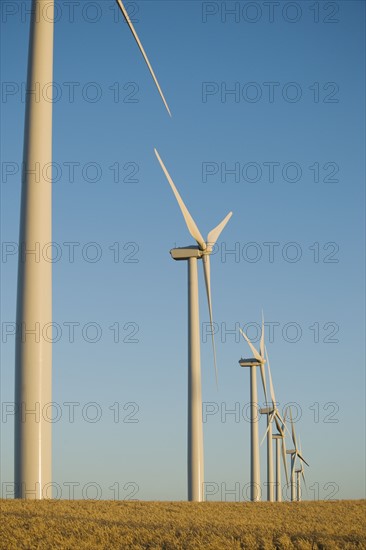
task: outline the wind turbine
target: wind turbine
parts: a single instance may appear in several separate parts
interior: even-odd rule
[[[281,435],[282,431],[279,421],[285,430],[285,422],[282,418],[278,409],[275,395],[271,373],[270,364],[268,356],[267,349],[265,348],[266,359],[267,363],[270,387],[270,393],[272,402],[272,406],[260,409],[260,413],[267,415],[267,428],[261,443],[262,444],[267,435],[267,500],[271,502],[274,501],[274,483],[273,460],[273,443],[272,424],[273,420],[276,420],[276,425]],[[276,491],[277,499],[280,490],[276,484]],[[282,452],[284,449],[284,437],[282,437]],[[276,452],[279,451],[277,440],[276,442]],[[285,459],[286,476],[287,478],[287,470],[286,461]]]
[[[301,495],[302,495],[301,484],[301,476],[302,476],[304,483],[306,489],[306,484],[304,470],[303,462],[300,461],[300,464],[301,468],[295,470],[296,476],[296,489],[297,501],[301,501],[302,500]],[[300,452],[302,455],[301,442],[299,439]]]
[[[204,464],[203,447],[202,406],[200,351],[200,336],[199,313],[197,260],[202,258],[210,320],[216,381],[217,383],[217,369],[213,327],[211,293],[210,270],[210,256],[213,247],[227,223],[232,215],[231,211],[220,224],[211,231],[205,241],[184,203],[170,175],[157,150],[155,148],[155,154],[175,196],[184,218],[189,232],[196,241],[198,246],[191,246],[173,249],[169,252],[174,260],[188,262],[188,501],[203,501]]]
[[[276,415],[275,421],[278,431],[278,433],[272,436],[275,441],[276,451],[276,501],[278,502],[282,501],[281,471],[281,451],[282,453],[282,458],[285,471],[287,486],[288,484],[288,474],[286,456],[285,431],[285,424],[281,424]],[[285,412],[284,423],[286,416]],[[281,443],[281,450],[280,447],[280,441]]]
[[[251,501],[257,501],[261,500],[260,469],[259,443],[257,405],[258,405],[257,382],[257,368],[259,365],[261,374],[263,388],[265,396],[265,400],[267,403],[267,398],[266,383],[264,365],[266,360],[264,354],[264,319],[262,313],[262,326],[259,353],[255,348],[248,337],[242,329],[239,330],[247,342],[254,356],[253,358],[241,359],[239,361],[240,367],[250,367],[250,416],[251,438]]]
[[[305,460],[302,455],[301,451],[298,450],[297,445],[295,430],[292,417],[292,412],[290,406],[290,420],[292,431],[292,440],[294,445],[294,449],[288,450],[286,454],[290,454],[291,458],[291,501],[296,501],[296,490],[295,475],[296,457],[302,462],[309,466],[309,465]]]
[[[14,457],[15,497],[38,499],[49,496],[48,491],[51,485],[51,424],[42,413],[44,406],[52,401],[52,343],[44,335],[44,330],[52,326],[52,264],[42,251],[52,242],[52,185],[44,168],[52,165],[52,101],[43,94],[27,93],[24,138],[19,244],[17,301],[17,325],[15,363],[15,440]],[[27,90],[43,89],[53,81],[54,0],[33,0],[30,29]],[[170,111],[144,49],[121,1],[116,0],[138,45],[170,116]]]

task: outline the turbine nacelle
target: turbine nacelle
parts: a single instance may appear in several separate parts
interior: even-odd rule
[[[239,365],[242,367],[262,366],[262,362],[255,358],[249,358],[243,359],[243,358],[239,360]]]
[[[260,414],[265,415],[269,415],[274,413],[275,409],[272,407],[266,407],[268,408],[263,408],[259,409]]]
[[[197,246],[189,246],[187,247],[183,247],[175,248],[170,251],[170,253],[173,259],[178,261],[183,260],[188,260],[191,258],[201,259],[203,255],[203,253],[201,249]]]
[[[204,255],[205,257],[211,254],[212,250],[212,246],[208,247],[204,250],[203,250],[198,246],[191,245],[193,246],[182,247],[178,247],[171,250],[170,253],[174,260],[187,260],[190,258],[202,259]]]

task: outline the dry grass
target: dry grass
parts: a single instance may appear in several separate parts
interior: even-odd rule
[[[109,549],[210,549],[215,550],[238,549],[341,549],[366,548],[366,533],[365,529],[366,501],[310,502],[294,503],[202,503],[170,502],[70,501],[25,501],[1,500],[0,548],[8,550],[17,549]]]

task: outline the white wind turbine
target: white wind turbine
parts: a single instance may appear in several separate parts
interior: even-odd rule
[[[15,497],[38,499],[49,496],[47,490],[51,483],[51,423],[47,421],[42,413],[43,407],[52,401],[52,344],[42,336],[44,327],[52,326],[52,264],[41,251],[52,242],[52,185],[44,168],[52,165],[52,102],[49,96],[27,93],[26,102],[19,242],[17,304],[17,324],[15,370],[15,437],[14,460]],[[27,90],[34,90],[37,86],[42,90],[53,81],[54,0],[33,0],[30,29]],[[169,108],[144,49],[121,1],[116,0],[138,45],[169,114]]]
[[[290,408],[290,419],[292,435],[292,440],[294,445],[294,449],[288,450],[286,454],[290,454],[291,458],[291,501],[295,501],[297,497],[296,494],[295,471],[296,463],[296,457],[301,461],[300,463],[302,467],[301,462],[309,466],[309,465],[305,460],[302,455],[301,451],[298,449],[297,444],[295,430],[292,415],[291,406]]]
[[[286,455],[285,430],[285,424],[280,423],[277,417],[275,417],[275,422],[279,433],[273,435],[273,439],[275,440],[276,450],[276,501],[281,503],[282,499],[281,472],[281,451],[282,453],[282,459],[284,467],[286,478],[287,486],[288,484],[288,475]],[[286,412],[284,418],[284,423],[286,420]],[[281,443],[281,450],[280,447],[280,441]]]
[[[266,383],[264,365],[266,361],[265,357],[264,334],[264,319],[262,314],[262,326],[259,353],[255,348],[248,337],[242,329],[239,330],[247,342],[254,356],[253,358],[243,359],[239,361],[240,366],[250,368],[250,416],[251,438],[251,501],[257,501],[261,500],[260,469],[259,443],[258,422],[258,404],[257,381],[257,368],[259,365],[261,374],[263,388],[266,402],[267,398]]]
[[[261,445],[267,436],[267,500],[271,502],[274,501],[274,484],[273,461],[273,444],[272,423],[275,419],[276,425],[280,433],[280,437],[285,428],[285,422],[282,418],[278,408],[275,395],[267,349],[265,348],[266,357],[269,377],[270,391],[272,406],[261,409],[259,413],[267,415],[267,428],[261,443]],[[285,471],[287,476],[287,470],[285,448],[285,440],[283,434],[282,441],[282,454],[284,458]],[[278,501],[280,489],[278,487],[278,479],[276,482],[276,498]],[[276,456],[277,464],[276,469],[277,475],[279,466],[277,454]],[[280,451],[276,440],[276,453]],[[283,430],[281,427],[280,422],[282,424]]]
[[[304,483],[304,485],[306,489],[306,484],[304,470],[304,466],[302,461],[300,461],[300,468],[295,470],[296,476],[296,493],[297,501],[301,501],[302,499],[301,479],[301,475]],[[299,441],[300,453],[302,455],[301,441],[299,437]]]
[[[155,148],[155,154],[175,196],[186,223],[189,232],[198,245],[172,249],[170,253],[174,260],[183,260],[188,262],[188,501],[203,501],[204,466],[203,445],[202,410],[201,373],[200,358],[200,335],[197,260],[202,258],[203,264],[211,330],[216,380],[217,383],[217,372],[212,313],[210,270],[210,256],[213,247],[227,223],[232,215],[231,211],[220,224],[209,233],[206,242],[204,239],[184,203],[172,179],[159,154]]]

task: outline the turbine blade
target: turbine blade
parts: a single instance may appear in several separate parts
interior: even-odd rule
[[[281,433],[284,434],[286,429],[288,433],[291,437],[291,433],[288,428],[286,424],[286,419],[288,407],[286,407],[285,412],[283,419],[282,419],[280,414],[277,408],[277,414],[279,419],[281,420],[282,424]]]
[[[292,410],[290,406],[290,420],[292,431],[292,439],[294,444],[295,450],[297,450],[297,446],[296,439],[295,431],[292,416]]]
[[[256,359],[261,362],[262,360],[262,359],[257,351],[249,339],[244,331],[240,328],[239,327],[240,332],[247,342],[255,358]]]
[[[268,354],[267,349],[265,346],[265,351],[267,363],[269,377],[270,387],[270,393],[272,401],[272,402],[274,409],[276,406],[276,401],[273,384],[272,379],[270,366]],[[264,324],[263,326],[263,332],[264,330]]]
[[[299,435],[299,449],[301,456],[302,454],[302,450],[301,439]]]
[[[215,372],[216,384],[218,388],[218,378],[216,356],[216,351],[214,335],[213,324],[212,306],[211,293],[210,258],[208,254],[204,254],[202,259],[203,263],[205,282],[207,296],[209,313],[210,319],[211,331],[214,361]]]
[[[281,422],[282,424],[282,426],[280,430],[279,431],[283,434],[285,434],[285,431],[286,429],[288,433],[291,437],[291,433],[288,428],[285,421],[287,412],[287,408],[285,411],[285,414],[283,418],[282,418],[280,413],[277,408],[276,411],[277,416]]]
[[[305,477],[303,469],[301,472],[305,488],[307,491],[307,487]]]
[[[275,413],[274,412],[269,415],[269,419],[267,424],[267,428],[261,441],[260,445],[262,445],[266,437],[269,430],[270,424],[272,421]]]
[[[285,437],[283,437],[282,440],[282,446],[281,444],[282,452],[282,456],[285,472],[287,484],[289,483],[288,474],[287,462],[286,457],[286,448]]]
[[[306,461],[302,456],[301,454],[297,452],[296,454],[299,459],[303,462],[309,467],[308,461],[307,463]]]
[[[211,231],[209,233],[207,239],[207,244],[209,249],[212,250],[212,248],[218,239],[221,233],[226,225],[230,219],[232,215],[232,212],[228,212],[230,213],[224,218],[222,222]]]
[[[278,417],[278,413],[276,410],[276,413],[274,417],[275,422],[277,430],[279,431],[282,436],[283,434],[282,428]]]
[[[201,250],[206,250],[206,244],[197,226],[184,203],[171,177],[160,156],[157,150],[154,148],[155,154],[166,177],[170,185],[178,203],[186,223],[188,230],[193,238],[195,239]]]
[[[265,402],[267,405],[268,400],[267,399],[267,394],[266,381],[264,364],[262,363],[260,364],[260,368],[262,383],[265,398]]]
[[[139,38],[132,22],[129,17],[128,13],[123,4],[121,0],[117,0],[117,3],[120,8],[123,15],[134,37],[141,52],[156,86],[170,117],[172,116],[168,105],[155,74],[145,51]]]
[[[264,318],[263,309],[262,311],[262,326],[260,342],[260,354],[263,359],[264,357]]]
[[[293,478],[293,474],[296,466],[296,453],[295,456],[291,455],[291,478]]]

